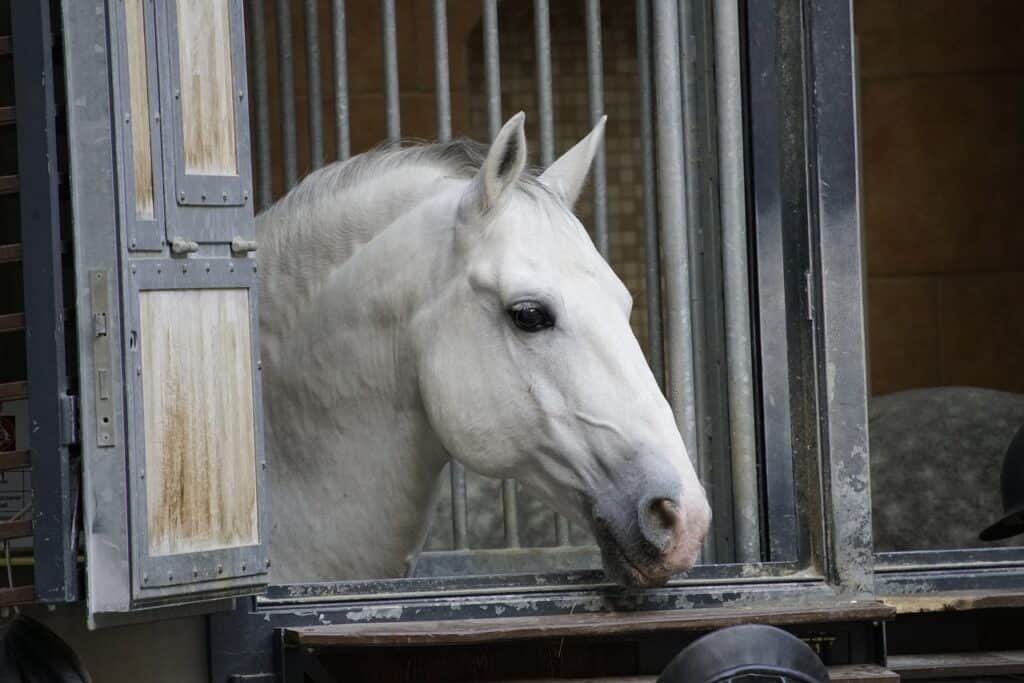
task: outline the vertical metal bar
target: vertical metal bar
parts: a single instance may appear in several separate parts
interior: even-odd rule
[[[483,36],[485,71],[485,88],[487,104],[488,137],[493,140],[501,126],[501,95],[497,6],[497,0],[483,0]],[[504,480],[502,488],[504,526],[506,547],[516,547],[520,545],[518,529],[517,500],[516,484],[514,480]]]
[[[604,114],[603,73],[603,56],[601,32],[600,0],[586,0],[586,34],[588,82],[588,100],[591,126],[595,125]],[[609,245],[607,215],[607,188],[606,177],[605,148],[603,140],[595,155],[592,166],[593,188],[593,212],[594,232],[598,250],[607,260],[609,256]]]
[[[554,160],[554,123],[552,99],[552,83],[550,25],[550,10],[548,0],[534,0],[535,36],[535,52],[540,141],[540,159],[542,167],[547,168]],[[571,545],[569,520],[556,512],[555,519],[556,543],[560,545]]]
[[[489,138],[493,139],[497,134],[502,124],[501,115],[501,97],[499,43],[497,12],[497,0],[483,0],[483,36],[485,71],[485,83],[488,129]]]
[[[438,127],[438,141],[448,141],[452,136],[451,121],[450,81],[448,55],[448,45],[446,7],[446,0],[433,0],[433,18],[435,61],[436,108]],[[451,460],[450,465],[450,478],[452,513],[453,545],[454,549],[468,549],[468,510],[465,471],[461,463]]]
[[[759,511],[755,427],[752,385],[753,381],[745,178],[741,48],[738,0],[714,0],[715,65],[718,124],[717,128],[726,328],[726,343],[734,525],[736,561],[754,562],[760,559]]]
[[[465,471],[463,465],[452,459],[450,465],[450,475],[453,537],[453,549],[460,550],[469,549],[468,530],[468,513],[467,490]]]
[[[653,102],[651,38],[649,6],[647,0],[637,0],[637,53],[639,73],[640,107],[640,132],[642,167],[644,233],[647,317],[649,360],[653,373],[660,386],[665,387],[660,262],[657,215],[655,176],[655,155],[653,125]]]
[[[443,142],[451,139],[451,116],[450,83],[446,7],[446,0],[433,0],[434,41],[435,53],[435,72],[436,110],[438,126],[438,140]]]
[[[707,432],[709,421],[709,396],[707,376],[703,370],[708,367],[703,263],[704,241],[701,200],[702,188],[701,162],[703,150],[699,135],[697,52],[693,3],[701,0],[678,0],[682,94],[685,203],[688,240],[690,291],[690,311],[692,342],[692,358],[696,428],[696,455],[699,475],[706,484],[712,483],[713,471],[712,449],[708,447]],[[703,561],[710,564],[715,561],[715,538],[705,539]],[[710,491],[718,491],[717,487],[709,486]]]
[[[388,142],[395,143],[400,139],[400,115],[396,28],[395,0],[381,0],[380,4],[381,12],[381,30],[385,77],[385,111]]]
[[[298,176],[297,165],[295,97],[291,23],[289,0],[277,0],[276,10],[279,60],[279,77],[281,89],[281,111],[282,145],[284,157],[284,172],[285,192],[295,184]]]
[[[68,602],[77,599],[78,592],[73,521],[77,502],[72,494],[73,490],[68,443],[72,438],[64,427],[68,385],[66,361],[56,129],[55,80],[50,2],[16,2],[11,5],[12,30],[14,35],[14,71],[17,125],[18,169],[22,190],[20,197],[25,303],[25,322],[31,430],[35,593],[41,602]]]
[[[694,380],[690,307],[690,276],[685,183],[685,170],[683,158],[682,115],[679,38],[677,7],[676,2],[655,2],[653,17],[655,96],[657,162],[657,199],[665,285],[667,393],[691,459],[695,461],[697,441],[694,399]]]
[[[333,50],[335,135],[336,145],[336,159],[345,161],[350,155],[350,131],[348,86],[346,16],[345,0],[332,0]]]
[[[310,136],[310,164],[314,170],[324,165],[324,135],[322,109],[319,24],[318,8],[319,4],[318,0],[306,0],[304,9],[306,40],[307,96]]]
[[[249,6],[249,25],[252,37],[254,74],[253,72],[254,112],[256,131],[256,152],[255,156],[258,197],[258,205],[260,209],[267,207],[273,199],[272,184],[270,138],[270,123],[267,68],[267,52],[265,22],[262,3],[254,3]]]
[[[547,168],[554,160],[554,123],[552,99],[552,81],[549,0],[534,0],[535,28],[535,50],[539,128],[540,161],[543,168]]]

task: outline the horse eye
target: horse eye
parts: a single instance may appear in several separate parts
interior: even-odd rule
[[[532,301],[524,301],[512,305],[509,310],[509,314],[514,324],[520,329],[527,332],[537,332],[554,326],[554,319],[542,304]]]

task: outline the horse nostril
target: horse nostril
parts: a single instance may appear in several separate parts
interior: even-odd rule
[[[679,519],[678,509],[674,501],[668,498],[658,498],[651,503],[649,509],[649,514],[654,521],[662,528],[668,530],[673,529]]]
[[[678,505],[673,499],[659,496],[646,499],[638,511],[640,519],[640,529],[643,536],[652,546],[663,552],[671,548],[674,542],[677,528],[680,522],[680,517]]]

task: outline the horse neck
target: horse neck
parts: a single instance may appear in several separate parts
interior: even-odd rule
[[[439,475],[446,457],[421,405],[408,324],[430,282],[446,276],[443,242],[431,221],[400,220],[366,243],[326,277],[309,299],[303,284],[290,287],[279,271],[271,289],[264,279],[263,296],[274,306],[292,311],[290,323],[262,318],[265,399],[272,493],[277,499],[271,545],[280,580],[349,579],[400,576],[423,542]]]

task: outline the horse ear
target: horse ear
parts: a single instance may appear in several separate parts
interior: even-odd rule
[[[545,170],[538,179],[561,198],[568,207],[574,206],[581,192],[594,157],[602,142],[607,116],[602,116],[591,132]]]
[[[527,155],[524,127],[525,113],[519,112],[508,120],[497,134],[479,171],[460,201],[459,214],[465,220],[485,213],[499,203],[509,189],[515,185],[524,169]]]

